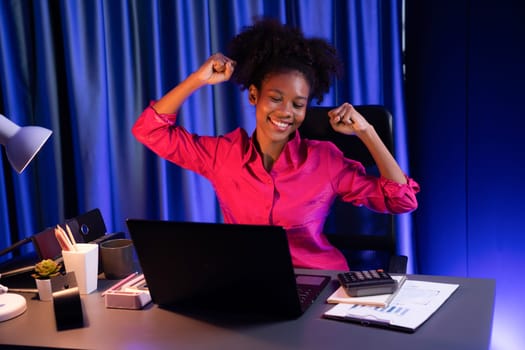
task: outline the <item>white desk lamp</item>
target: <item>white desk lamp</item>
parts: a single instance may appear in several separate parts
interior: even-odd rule
[[[37,126],[31,126],[21,127],[11,121],[4,116],[0,114],[0,143],[5,147],[8,160],[14,169],[19,173],[25,169],[51,135],[53,131]],[[13,318],[23,313],[27,309],[26,300],[23,296],[11,293],[7,293],[7,288],[0,285],[0,322]]]
[[[31,126],[21,127],[11,121],[4,116],[0,114],[0,143],[4,145],[6,149],[7,157],[12,166],[18,173],[22,172],[38,152],[43,145],[51,135],[53,131],[37,126]]]

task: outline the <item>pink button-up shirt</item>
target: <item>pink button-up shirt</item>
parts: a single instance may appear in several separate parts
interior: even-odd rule
[[[202,136],[191,134],[183,127],[175,125],[176,115],[166,114],[159,115],[152,107],[147,107],[137,120],[132,131],[137,139],[161,157],[206,177],[213,185],[226,223],[282,225],[286,230],[294,267],[337,270],[348,270],[348,265],[341,252],[330,244],[322,232],[325,220],[336,197],[359,206],[363,205],[377,212],[390,213],[404,213],[414,210],[417,206],[416,194],[419,190],[418,183],[407,177],[408,183],[403,185],[386,179],[367,175],[361,163],[345,158],[336,146],[329,142],[301,139],[299,132],[289,141],[269,173],[263,166],[262,158],[254,146],[253,139],[243,129],[239,128],[222,136]],[[271,252],[267,254],[271,260]]]

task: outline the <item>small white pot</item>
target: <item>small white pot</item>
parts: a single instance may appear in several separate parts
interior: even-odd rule
[[[43,301],[51,301],[52,299],[52,293],[51,280],[49,279],[35,279],[39,295],[40,300]]]

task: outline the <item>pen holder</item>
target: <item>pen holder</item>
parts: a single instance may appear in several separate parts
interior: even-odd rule
[[[98,244],[83,243],[75,244],[76,250],[62,251],[66,272],[75,272],[75,276],[80,294],[89,294],[97,289],[99,254],[99,248]]]

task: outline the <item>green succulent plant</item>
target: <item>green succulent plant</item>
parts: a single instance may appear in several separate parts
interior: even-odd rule
[[[62,264],[56,262],[51,259],[44,259],[35,265],[35,270],[34,268],[35,273],[32,274],[32,277],[39,279],[49,279],[58,275],[61,273]]]

